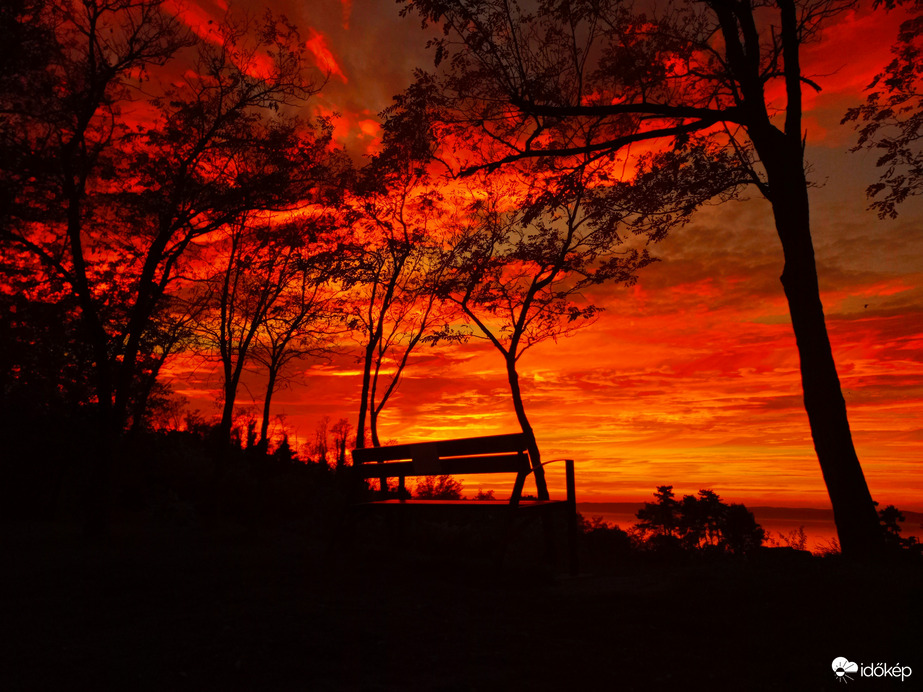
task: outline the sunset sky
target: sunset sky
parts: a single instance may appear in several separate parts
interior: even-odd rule
[[[587,297],[606,308],[599,320],[575,336],[534,348],[519,363],[528,411],[545,458],[576,458],[579,501],[644,501],[657,485],[672,484],[678,495],[710,487],[728,501],[784,506],[829,507],[802,403],[797,353],[779,278],[783,261],[768,205],[754,189],[749,199],[707,208],[653,249],[661,261],[643,270],[635,288],[609,287]],[[877,178],[873,155],[846,152],[856,139],[852,128],[838,124],[846,109],[862,100],[862,89],[885,62],[901,15],[847,14],[804,56],[805,72],[823,86],[820,95],[806,90],[807,159],[812,163],[812,221],[824,305],[857,450],[875,500],[923,512],[923,204],[916,200],[902,207],[899,219],[883,221],[866,209],[865,187]],[[320,114],[337,114],[335,136],[357,159],[374,150],[380,131],[378,114],[410,80],[413,67],[429,68],[433,60],[423,47],[428,37],[415,17],[400,19],[398,4],[377,1],[275,0],[266,4],[297,23],[328,83],[312,105]],[[400,389],[381,417],[382,440],[411,441],[517,431],[501,357],[488,343],[475,340],[461,346],[422,348],[413,359]],[[309,441],[320,417],[357,419],[360,379],[357,352],[341,354],[328,363],[308,364],[300,383],[275,395],[275,408],[301,443]],[[200,368],[189,372],[176,364],[174,388],[205,414],[213,414],[219,380]],[[194,29],[222,16],[223,3],[203,1],[179,13]],[[257,376],[240,394],[239,404],[257,409],[263,392]],[[245,6],[258,15],[265,4],[251,1]]]

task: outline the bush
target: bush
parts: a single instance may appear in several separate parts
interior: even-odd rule
[[[706,550],[724,552],[736,555],[746,555],[760,547],[765,536],[763,529],[757,524],[753,515],[743,504],[725,504],[718,495],[711,490],[700,490],[697,496],[687,495],[680,501],[676,500],[671,486],[659,486],[655,494],[656,501],[645,505],[636,515],[639,521],[635,526],[642,540],[644,549],[659,551],[673,551],[680,545],[687,550]]]
[[[902,528],[901,524],[905,521],[905,517],[901,511],[893,505],[889,505],[878,511],[879,519],[884,535],[886,547],[893,552],[906,552],[918,556],[923,555],[923,547],[915,536],[901,537]]]
[[[441,500],[461,500],[463,487],[462,483],[452,478],[452,475],[441,475],[439,476],[426,476],[417,482],[414,489],[414,494],[418,499]]]
[[[617,525],[611,525],[599,517],[588,519],[578,514],[578,523],[583,549],[591,564],[607,564],[630,556],[634,548],[631,537]]]

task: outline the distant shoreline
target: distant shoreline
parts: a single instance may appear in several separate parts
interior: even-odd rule
[[[796,507],[748,506],[757,521],[772,539],[778,539],[780,534],[787,535],[791,532],[803,528],[808,538],[808,548],[814,550],[827,546],[837,536],[832,509],[825,509]],[[600,518],[607,522],[626,530],[636,522],[635,514],[645,503],[627,502],[608,503],[604,502],[577,502],[577,511],[587,519]],[[923,541],[923,513],[902,510],[905,520],[902,525],[902,537],[915,536]]]
[[[747,508],[758,516],[777,518],[800,518],[820,520],[833,520],[833,509],[828,509],[801,507],[782,507],[753,505]],[[645,503],[641,502],[577,502],[577,510],[594,511],[602,511],[608,513],[629,513],[633,514],[643,507]],[[900,510],[906,519],[905,526],[923,523],[923,512],[906,511]]]

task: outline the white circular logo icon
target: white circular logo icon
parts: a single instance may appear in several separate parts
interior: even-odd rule
[[[859,668],[856,662],[851,662],[847,659],[843,657],[836,657],[832,663],[832,668],[838,680],[845,682],[852,679],[847,673],[857,673]]]

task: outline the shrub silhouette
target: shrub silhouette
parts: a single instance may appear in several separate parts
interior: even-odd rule
[[[462,483],[452,478],[452,475],[441,475],[439,476],[426,476],[417,482],[414,489],[415,496],[419,499],[442,500],[461,500],[463,487]]]
[[[656,551],[674,550],[680,546],[688,550],[707,550],[742,555],[748,554],[760,546],[765,536],[763,529],[757,524],[753,515],[743,504],[725,504],[713,490],[699,490],[698,496],[687,495],[677,502],[671,486],[659,486],[655,494],[656,502],[646,504],[636,515],[640,521],[634,526],[644,541],[644,548]]]
[[[638,511],[636,515],[640,522],[636,526],[643,536],[650,532],[654,535],[667,536],[675,536],[676,518],[678,504],[675,500],[672,486],[659,486],[654,494],[657,501],[653,503],[645,503],[644,508]]]
[[[912,536],[905,537],[901,536],[902,528],[901,524],[906,520],[904,515],[895,505],[888,505],[882,509],[878,510],[880,524],[884,533],[885,544],[891,551],[907,551],[918,556],[923,555],[923,546],[916,537]]]

